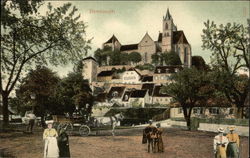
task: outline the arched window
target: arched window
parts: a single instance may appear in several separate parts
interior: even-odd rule
[[[167,36],[169,36],[169,33],[167,33]]]
[[[187,64],[188,60],[188,50],[186,46],[184,49],[184,63]]]
[[[180,47],[178,47],[177,50],[177,52],[180,58]]]
[[[145,61],[147,64],[147,52],[145,52]]]
[[[169,24],[165,23],[165,29],[168,29],[168,25]]]

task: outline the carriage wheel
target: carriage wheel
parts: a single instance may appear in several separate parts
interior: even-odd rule
[[[63,128],[64,128],[67,134],[71,134],[73,130],[73,125],[70,123],[61,123],[58,125],[58,129]]]
[[[81,136],[88,136],[90,133],[90,129],[87,125],[83,125],[79,128],[79,132]]]

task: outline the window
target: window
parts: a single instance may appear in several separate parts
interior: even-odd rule
[[[168,29],[168,25],[169,24],[165,23],[165,29]]]
[[[212,114],[219,114],[219,108],[209,108],[209,113]]]
[[[186,46],[184,49],[184,63],[187,64],[188,60],[188,50]]]
[[[115,90],[112,94],[113,97],[117,97],[118,96],[118,92],[116,91]]]
[[[162,101],[162,99],[159,100]]]
[[[125,101],[129,100],[128,99],[128,95],[125,95]]]
[[[158,80],[158,77],[156,75],[155,79]]]
[[[183,109],[182,111],[182,108],[179,108],[178,111],[179,114],[182,113]]]
[[[168,101],[167,97],[166,99],[165,97],[165,101]]]
[[[169,35],[169,33],[167,33],[167,38]]]
[[[157,69],[158,73],[160,73],[162,71],[159,69]]]
[[[164,80],[164,76],[161,76],[161,80]]]
[[[180,47],[178,47],[177,52],[180,58]]]
[[[147,62],[147,52],[145,52],[145,62]]]
[[[194,114],[197,114],[198,113],[198,109],[196,108],[194,108],[193,111]]]
[[[175,72],[178,72],[178,68],[175,68]]]
[[[230,108],[232,109],[229,109],[229,113],[231,116],[234,112],[234,109]]]

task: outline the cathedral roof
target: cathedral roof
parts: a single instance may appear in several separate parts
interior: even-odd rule
[[[120,49],[120,51],[133,50],[137,50],[138,48],[138,44],[132,44],[128,45],[122,45]]]
[[[181,43],[182,44],[189,44],[187,40],[183,31],[174,31],[173,34],[173,44],[177,44]]]
[[[118,40],[115,36],[114,34],[109,40],[104,43],[105,44],[110,43],[114,43],[115,41],[119,41]]]
[[[173,31],[173,44],[189,44],[187,40],[183,31]],[[162,42],[162,33],[159,33],[158,38],[158,42]]]

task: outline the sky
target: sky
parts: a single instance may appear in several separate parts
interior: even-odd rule
[[[81,19],[87,24],[86,33],[88,39],[93,38],[91,45],[92,49],[90,50],[88,55],[93,55],[93,53],[96,49],[101,47],[103,42],[105,42],[114,34],[123,45],[139,43],[147,31],[153,40],[157,40],[159,32],[162,32],[162,21],[163,15],[165,15],[168,8],[175,24],[177,25],[177,30],[183,30],[188,41],[191,45],[192,51],[192,55],[198,55],[203,57],[207,63],[209,63],[211,54],[210,52],[201,48],[202,44],[201,38],[202,30],[204,27],[204,23],[208,20],[213,21],[217,24],[225,24],[229,22],[235,22],[247,26],[247,18],[249,18],[249,1],[133,1],[68,1],[78,8],[78,13],[81,14]],[[63,67],[52,67],[54,71],[57,71],[60,76],[65,76],[70,71],[72,71],[72,65],[68,65]],[[52,1],[51,3],[54,7],[62,5],[63,3],[67,3],[67,1]],[[44,7],[42,11],[46,10]]]

